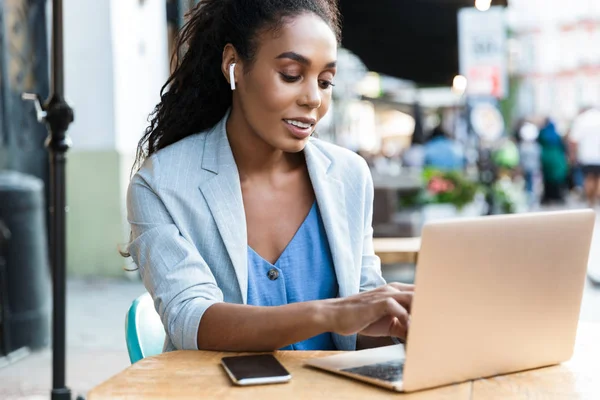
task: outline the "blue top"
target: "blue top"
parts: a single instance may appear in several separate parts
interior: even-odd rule
[[[248,245],[248,291],[247,304],[261,306],[276,306],[299,302],[338,297],[338,285],[331,254],[322,220],[317,206],[316,201],[306,218],[279,258],[274,265],[265,260]],[[280,349],[282,350],[337,350],[333,342],[331,333],[324,333]]]
[[[425,158],[424,162],[425,166],[431,167],[444,170],[454,170],[463,168],[465,164],[465,158],[459,145],[448,138],[442,137],[437,137],[430,140],[425,146]]]

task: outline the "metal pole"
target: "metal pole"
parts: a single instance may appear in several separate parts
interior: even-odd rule
[[[66,133],[69,125],[73,120],[73,111],[64,99],[63,38],[63,0],[53,0],[52,33],[52,71],[50,96],[44,107],[47,113],[46,118],[49,135],[45,145],[49,149],[50,161],[51,211],[51,262],[53,269],[53,377],[52,400],[71,400],[71,391],[65,386],[66,354],[66,224],[66,196],[65,179],[66,153],[70,147],[70,140]]]
[[[63,4],[62,0],[53,0],[52,15],[52,59],[51,94],[58,94],[62,95],[64,92],[64,78],[63,59],[64,55],[63,40]]]
[[[66,208],[65,168],[66,164],[66,153],[72,144],[67,134],[68,127],[74,118],[73,111],[64,99],[63,38],[63,0],[52,0],[52,55],[51,86],[50,97],[42,106],[38,95],[24,94],[23,99],[34,100],[36,107],[38,120],[46,123],[49,133],[45,144],[49,152],[50,161],[50,257],[53,275],[53,386],[51,394],[51,400],[71,400],[71,390],[65,386],[66,320],[65,316],[66,310]]]
[[[12,349],[11,343],[10,320],[8,301],[8,283],[5,250],[8,246],[6,244],[11,237],[11,233],[1,219],[0,222],[0,319],[2,324],[2,328],[0,332],[3,336],[4,341],[0,341],[0,357],[4,356],[8,356]]]

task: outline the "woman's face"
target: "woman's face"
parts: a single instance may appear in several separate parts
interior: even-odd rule
[[[236,67],[236,91],[234,95],[234,107],[239,106],[251,132],[274,148],[290,153],[302,151],[316,125],[329,109],[332,93],[332,83],[336,70],[337,44],[336,37],[328,25],[316,15],[307,13],[287,21],[279,32],[267,32],[259,35],[259,43],[254,63],[249,71],[243,72]]]

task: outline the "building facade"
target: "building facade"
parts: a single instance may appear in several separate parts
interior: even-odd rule
[[[511,32],[510,46],[511,54],[511,73],[517,88],[516,114],[520,117],[534,118],[551,117],[555,119],[564,134],[568,130],[572,120],[583,106],[600,106],[600,2],[596,0],[575,0],[568,2],[561,0],[511,0],[509,10],[509,24]]]

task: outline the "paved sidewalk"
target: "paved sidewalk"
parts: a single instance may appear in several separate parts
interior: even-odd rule
[[[69,279],[67,286],[67,386],[72,390],[73,400],[78,395],[84,395],[93,387],[130,365],[124,338],[124,321],[126,311],[134,298],[146,291],[140,281],[114,280],[97,279],[93,280]],[[50,348],[28,356],[0,370],[0,399],[12,400],[20,399],[31,400],[46,399],[50,398],[52,357]]]

